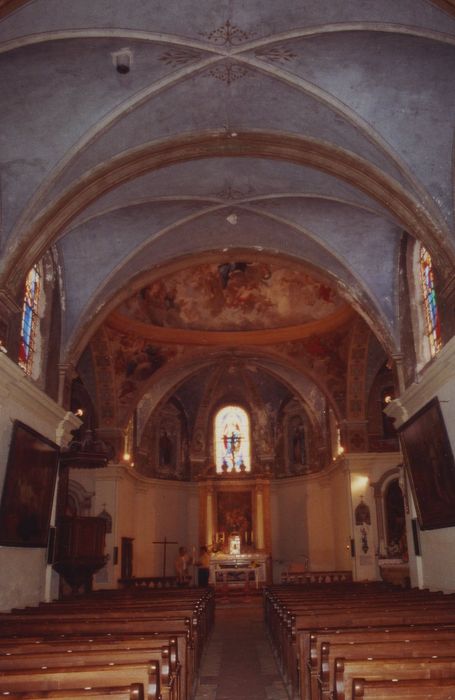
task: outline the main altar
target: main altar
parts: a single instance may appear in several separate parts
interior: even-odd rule
[[[260,586],[271,581],[271,534],[270,511],[270,479],[264,474],[255,476],[238,472],[227,475],[219,474],[206,476],[199,481],[200,525],[200,543],[207,546],[211,555],[210,568],[210,582],[214,585],[233,587],[249,585]]]

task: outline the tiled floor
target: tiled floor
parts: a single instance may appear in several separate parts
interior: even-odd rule
[[[241,601],[230,600],[220,601],[217,606],[215,626],[203,657],[196,700],[288,700],[288,696],[274,659],[263,622],[262,601],[260,597],[252,597]]]

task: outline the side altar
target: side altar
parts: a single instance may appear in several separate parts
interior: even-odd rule
[[[200,527],[200,544],[207,546],[211,555],[210,570],[210,583],[236,586],[253,582],[257,587],[271,581],[271,527],[270,504],[270,478],[266,475],[252,475],[248,473],[232,473],[208,475],[199,480]]]

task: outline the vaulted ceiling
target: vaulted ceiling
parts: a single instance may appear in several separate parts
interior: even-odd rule
[[[188,0],[35,0],[0,3],[1,145],[1,290],[17,300],[27,270],[55,242],[58,249],[64,292],[61,362],[77,362],[96,333],[132,332],[130,318],[119,331],[119,305],[169,276],[189,275],[196,264],[212,270],[231,264],[283,266],[313,278],[339,300],[337,312],[346,315],[346,303],[368,323],[388,354],[400,352],[399,253],[403,231],[426,243],[447,279],[455,273],[453,148],[455,103],[455,13],[451,0],[384,0],[380,2],[317,0],[205,0],[201,3]],[[207,328],[198,363],[204,365],[207,345],[216,345],[217,357],[236,348],[253,355],[259,342],[231,334],[241,329],[222,326],[232,335],[212,344],[214,328]],[[309,336],[304,321],[289,320],[298,340]],[[154,337],[154,343],[185,344],[183,338]],[[251,329],[259,334],[269,326],[265,308],[263,324]],[[133,332],[146,339],[150,337],[137,326]]]

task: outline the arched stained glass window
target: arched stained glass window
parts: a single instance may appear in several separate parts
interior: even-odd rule
[[[430,347],[431,356],[434,357],[442,346],[442,342],[440,328],[440,320],[437,306],[435,289],[434,284],[434,276],[431,256],[424,246],[420,247],[420,273],[424,302],[427,331]]]
[[[216,469],[217,473],[237,471],[251,471],[250,448],[250,436],[249,417],[245,410],[238,406],[229,405],[224,407],[216,414],[215,421],[215,453]]]
[[[18,364],[25,370],[26,374],[30,375],[32,371],[37,331],[37,325],[39,320],[38,307],[41,288],[41,276],[39,266],[35,265],[30,271],[26,280],[22,316],[21,333]]]

